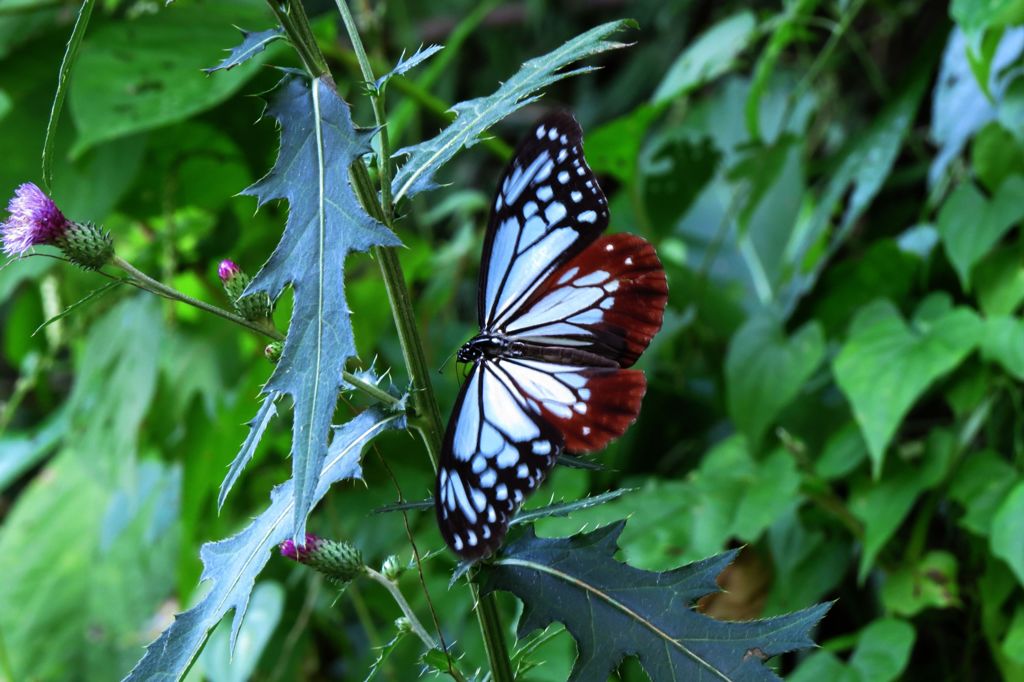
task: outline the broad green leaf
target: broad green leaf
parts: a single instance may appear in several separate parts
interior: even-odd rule
[[[1013,175],[1024,176],[1024,142],[998,123],[992,122],[982,128],[974,138],[971,148],[971,165],[975,175],[990,193],[994,193],[1006,179]]]
[[[712,81],[734,68],[740,55],[757,36],[757,21],[752,11],[743,11],[720,21],[699,36],[677,57],[659,84],[652,98],[653,104],[660,104],[686,94],[695,88]]]
[[[1000,248],[995,250],[974,269],[972,276],[981,310],[989,317],[1012,315],[1024,300],[1024,266],[1020,253],[1020,242],[1012,248]]]
[[[901,566],[886,576],[881,592],[882,602],[887,612],[910,618],[926,608],[953,608],[961,606],[957,576],[958,563],[956,557],[946,551],[930,551],[915,564]]]
[[[990,450],[969,453],[951,481],[948,497],[963,506],[964,514],[958,521],[961,526],[982,537],[988,537],[994,515],[1019,479],[1019,474],[1005,458]]]
[[[952,19],[968,34],[974,34],[982,32],[985,28],[1004,26],[1024,21],[1024,2],[1020,0],[952,0],[949,11]]]
[[[229,55],[215,66],[202,69],[206,73],[212,73],[223,70],[229,70],[248,61],[260,53],[264,52],[270,44],[279,39],[284,39],[284,32],[279,26],[262,31],[248,31],[240,29],[243,36],[242,44],[230,49]]]
[[[981,342],[982,357],[987,360],[997,362],[1011,375],[1019,381],[1024,381],[1024,322],[1015,318],[1003,316],[989,318],[984,321],[985,332]]]
[[[774,578],[764,608],[764,615],[774,615],[806,607],[818,601],[838,585],[844,576],[851,558],[851,550],[848,542],[839,537],[829,537],[823,530],[806,528],[795,508],[791,508],[772,525],[767,534],[767,544],[770,549]]]
[[[923,448],[922,454],[913,461],[896,460],[880,480],[871,480],[865,477],[856,482],[850,494],[849,505],[850,511],[864,523],[864,540],[858,571],[858,578],[862,584],[878,555],[900,527],[920,495],[942,481],[946,475],[956,447],[954,439],[947,431],[933,430]]]
[[[497,559],[481,568],[483,592],[510,591],[523,601],[524,609],[517,630],[520,639],[557,621],[563,623],[577,643],[578,655],[570,680],[603,680],[628,655],[636,655],[653,682],[683,679],[773,680],[779,678],[763,664],[767,658],[789,651],[813,646],[809,633],[832,605],[822,604],[785,616],[741,623],[716,621],[690,609],[696,599],[719,590],[714,578],[732,561],[736,552],[729,552],[663,573],[646,572],[614,560],[618,539],[626,522],[621,522],[569,538],[539,539],[529,527],[521,537],[508,544]]]
[[[289,284],[293,290],[293,310],[281,358],[264,389],[264,394],[288,394],[294,402],[292,465],[295,494],[293,535],[302,540],[314,488],[327,451],[327,439],[346,360],[356,354],[348,307],[344,297],[344,263],[349,253],[377,246],[400,246],[394,234],[363,211],[349,182],[349,167],[369,150],[370,133],[355,131],[347,104],[321,79],[314,80],[312,89],[297,77],[290,77],[281,84],[268,111],[281,125],[281,145],[277,162],[268,175],[243,192],[257,197],[261,205],[274,199],[287,199],[290,208],[282,240],[244,293],[266,292],[275,301]]]
[[[213,682],[245,682],[251,680],[265,649],[281,619],[285,601],[285,590],[278,582],[264,581],[255,586],[246,611],[246,617],[238,634],[236,647],[231,647],[228,622],[223,622],[213,631],[195,666],[203,671],[204,678]]]
[[[233,460],[221,485],[218,497],[218,511],[222,509],[227,496],[240,475],[254,455],[256,450],[269,423],[277,413],[275,402],[280,395],[272,393],[265,397],[256,415],[248,423],[249,431],[239,451]]]
[[[1024,664],[1024,606],[1017,605],[1014,615],[1002,644],[1002,650],[1004,654],[1018,664]]]
[[[635,179],[641,150],[652,123],[663,110],[645,103],[626,114],[586,133],[585,148],[588,164],[595,173],[610,175],[625,183],[632,183]]]
[[[1019,582],[1024,586],[1024,482],[1018,482],[999,506],[992,520],[990,539],[990,550],[992,554],[1006,561]]]
[[[79,135],[71,153],[76,156],[98,143],[182,120],[222,102],[235,92],[258,71],[267,53],[260,54],[237,68],[211,79],[201,70],[217,61],[222,48],[233,41],[231,24],[250,24],[265,21],[269,14],[261,4],[247,0],[227,0],[213,4],[174,4],[154,14],[144,15],[135,20],[108,23],[89,33],[82,45],[71,83],[70,108]]]
[[[867,448],[862,435],[854,422],[850,421],[843,426],[835,430],[826,442],[815,464],[815,470],[817,474],[827,481],[842,479],[856,469],[867,457]]]
[[[656,234],[667,235],[673,233],[676,224],[701,191],[714,178],[720,159],[720,153],[707,138],[691,139],[684,137],[666,136],[651,152],[641,159],[640,169],[643,195],[649,221]],[[592,139],[588,139],[588,158],[594,143]]]
[[[1024,176],[1013,176],[1005,181],[989,201],[971,184],[961,184],[946,201],[939,213],[937,227],[942,238],[946,253],[955,269],[965,290],[969,290],[971,286],[971,268],[988,253],[1009,229],[1024,217],[1024,203],[1019,200],[1024,193]]]
[[[809,657],[787,678],[788,682],[817,682],[827,680],[831,682],[891,682],[900,678],[909,663],[916,636],[914,628],[906,622],[895,618],[882,618],[872,622],[857,635],[857,645],[848,662],[842,662],[829,651],[817,651]]]
[[[630,20],[620,20],[601,25],[574,38],[548,54],[527,61],[517,73],[506,81],[491,95],[461,102],[452,108],[456,115],[455,120],[435,137],[419,144],[397,151],[395,156],[407,156],[406,160],[397,173],[392,184],[395,202],[406,196],[411,196],[434,186],[432,179],[434,173],[460,150],[476,143],[482,133],[514,111],[539,98],[538,92],[549,85],[567,77],[592,71],[594,67],[578,67],[567,71],[563,70],[571,64],[588,57],[625,46],[620,43],[604,40],[610,35],[634,25]]]
[[[737,332],[730,343],[725,360],[726,387],[729,413],[737,427],[745,434],[752,449],[757,449],[765,430],[793,399],[824,358],[825,340],[821,325],[811,321],[787,339],[780,321],[768,312],[750,318]]]
[[[981,321],[971,309],[952,308],[930,319],[921,319],[923,307],[909,326],[892,303],[881,299],[862,309],[852,322],[849,337],[834,361],[833,368],[839,386],[850,402],[853,412],[867,443],[875,477],[881,475],[886,449],[904,417],[915,402],[934,382],[955,368],[979,343],[984,332]]]
[[[0,491],[2,491],[16,479],[52,452],[63,437],[67,428],[67,412],[62,410],[48,418],[34,433],[26,434],[5,431],[0,434]]]
[[[204,566],[201,582],[210,584],[204,596],[194,607],[177,615],[172,625],[147,647],[146,653],[125,679],[139,681],[157,678],[176,680],[182,677],[206,640],[208,634],[228,611],[233,611],[230,645],[234,648],[256,578],[270,558],[270,550],[292,535],[291,519],[295,502],[293,481],[288,481],[271,491],[271,504],[242,531],[224,540],[204,544],[200,553]],[[335,430],[330,450],[315,485],[311,502],[316,504],[334,482],[361,478],[360,458],[364,445],[384,430],[404,427],[404,418],[399,415],[387,415],[370,408]]]

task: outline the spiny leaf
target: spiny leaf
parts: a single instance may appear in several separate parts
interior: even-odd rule
[[[526,523],[540,518],[557,517],[564,517],[576,511],[592,508],[616,499],[627,493],[636,492],[635,488],[623,488],[569,502],[557,503],[538,508],[523,511],[516,515],[511,522],[512,525]]]
[[[228,472],[222,482],[218,498],[218,511],[222,508],[227,496],[243,470],[252,458],[269,422],[277,413],[275,404],[280,394],[273,393],[266,396],[255,417],[247,423],[250,429],[238,453],[230,464]]]
[[[247,61],[258,53],[263,52],[271,42],[284,37],[283,31],[279,26],[264,31],[254,32],[239,29],[243,36],[243,43],[229,50],[229,55],[215,66],[203,69],[205,73],[209,74],[221,70],[229,70]]]
[[[822,604],[784,616],[748,622],[719,622],[689,608],[698,598],[718,590],[715,577],[734,559],[735,550],[663,573],[643,571],[613,560],[624,521],[584,534],[555,539],[537,538],[531,526],[522,537],[510,543],[494,562],[481,568],[483,593],[501,589],[512,592],[523,601],[524,609],[517,632],[521,638],[556,621],[563,623],[577,642],[579,653],[570,680],[603,680],[626,656],[635,655],[653,681],[689,679],[748,680],[774,680],[779,678],[762,663],[772,656],[814,645],[808,633],[832,605]]]
[[[292,464],[295,493],[293,537],[301,544],[305,531],[305,520],[312,505],[311,495],[326,453],[329,426],[341,385],[345,361],[356,353],[344,290],[343,266],[348,253],[376,247],[401,245],[393,233],[363,211],[349,183],[349,166],[369,150],[370,133],[355,131],[348,107],[329,84],[317,78],[309,88],[300,78],[287,77],[269,110],[281,125],[281,147],[277,163],[267,176],[243,192],[257,197],[260,203],[283,198],[289,202],[289,215],[282,239],[244,294],[265,292],[275,300],[288,284],[294,289],[294,306],[282,356],[263,392],[289,394],[294,401]]]
[[[392,71],[380,77],[371,85],[375,93],[380,93],[388,81],[397,76],[404,74],[444,48],[440,45],[431,45],[425,48],[421,47],[406,60],[404,53]]]
[[[129,681],[160,679],[180,679],[185,673],[212,629],[228,611],[234,609],[230,644],[233,649],[257,576],[271,556],[270,550],[291,535],[291,524],[287,522],[295,504],[293,481],[289,481],[272,490],[270,506],[241,531],[227,539],[204,544],[200,552],[204,567],[200,580],[210,583],[210,588],[195,607],[178,615],[172,625],[147,647],[147,652],[124,680]],[[317,479],[311,502],[315,504],[335,481],[361,478],[360,458],[363,447],[383,430],[404,427],[404,418],[399,415],[388,415],[375,409],[365,411],[343,426],[335,428],[330,450]]]
[[[480,134],[519,108],[539,98],[538,91],[555,82],[567,77],[592,71],[595,67],[581,67],[563,72],[566,66],[590,56],[625,46],[624,44],[605,40],[609,35],[629,27],[635,27],[635,23],[629,20],[620,20],[601,25],[574,38],[548,54],[529,60],[492,95],[462,102],[452,108],[457,118],[436,137],[412,147],[399,150],[395,156],[407,155],[408,159],[395,176],[392,185],[396,204],[403,196],[410,196],[433,187],[432,175],[462,148],[471,146],[477,142]]]

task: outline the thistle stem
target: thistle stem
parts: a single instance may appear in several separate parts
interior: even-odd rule
[[[423,626],[395,582],[387,578],[382,574],[369,567],[365,567],[367,576],[387,589],[410,623],[412,630],[422,641],[428,649],[438,649],[438,645]]]

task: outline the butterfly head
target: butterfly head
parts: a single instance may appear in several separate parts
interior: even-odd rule
[[[510,342],[506,337],[487,333],[481,333],[462,346],[459,350],[457,355],[459,363],[471,363],[485,357],[495,357],[504,354],[507,350]]]

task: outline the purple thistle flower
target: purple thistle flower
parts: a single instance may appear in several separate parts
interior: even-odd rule
[[[15,196],[9,201],[8,208],[9,216],[6,222],[0,223],[0,240],[5,254],[9,256],[20,256],[33,246],[45,244],[54,244],[59,239],[64,236],[71,224],[65,217],[54,202],[35,183],[24,183],[17,188]]]
[[[228,258],[220,262],[218,269],[218,276],[224,283],[240,274],[241,270],[238,265]]]
[[[305,539],[305,547],[300,549],[295,546],[293,539],[289,539],[285,541],[280,545],[280,549],[282,556],[297,561],[302,562],[312,552],[316,551],[321,539],[313,534],[307,533]]]

